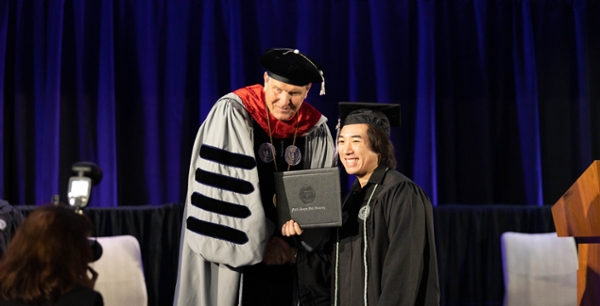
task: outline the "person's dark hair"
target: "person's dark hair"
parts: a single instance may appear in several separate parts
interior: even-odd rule
[[[46,205],[32,210],[21,225],[8,246],[7,250],[0,262],[0,297],[6,300],[30,304],[40,304],[46,301],[55,301],[61,296],[78,287],[83,286],[93,288],[93,284],[86,275],[88,263],[92,261],[93,257],[92,250],[88,241],[93,229],[92,223],[86,216],[78,214],[68,207],[63,205]]]
[[[367,135],[370,147],[376,153],[380,154],[380,158],[379,165],[385,165],[391,169],[395,169],[396,165],[396,160],[394,154],[394,149],[393,145],[391,141],[385,133],[379,128],[371,124],[367,124]]]

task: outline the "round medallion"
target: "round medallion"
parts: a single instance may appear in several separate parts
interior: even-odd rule
[[[291,145],[286,148],[285,153],[285,160],[289,165],[294,166],[298,165],[300,163],[301,159],[301,152],[299,148],[295,146]]]
[[[265,142],[259,146],[258,153],[260,159],[265,163],[269,163],[273,161],[275,153],[275,148],[272,144]]]
[[[368,216],[370,212],[370,210],[369,206],[364,206],[359,210],[359,214],[358,215],[359,219],[363,220],[364,222]]]

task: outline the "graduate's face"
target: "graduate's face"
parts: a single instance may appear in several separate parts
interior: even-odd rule
[[[379,161],[379,154],[373,151],[369,143],[367,134],[368,124],[351,124],[349,125],[344,125],[338,138],[338,149],[340,159],[345,169],[348,174],[356,175],[356,176],[363,187],[364,186],[373,172],[377,168]]]
[[[293,117],[295,113],[299,110],[309,91],[311,84],[304,86],[297,86],[284,83],[269,77],[265,71],[264,78],[265,85],[264,86],[266,105],[272,116],[279,120],[287,121]]]

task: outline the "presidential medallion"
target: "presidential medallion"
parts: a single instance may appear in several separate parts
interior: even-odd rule
[[[259,146],[258,153],[260,159],[265,163],[269,163],[273,161],[274,159],[275,151],[275,147],[270,143],[265,142]]]
[[[286,148],[285,153],[285,160],[289,165],[294,166],[298,165],[300,163],[301,159],[301,152],[299,148],[293,145],[291,145]]]

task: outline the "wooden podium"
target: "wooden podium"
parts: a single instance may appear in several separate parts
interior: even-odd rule
[[[578,249],[578,258],[579,262],[577,276],[577,305],[584,306],[600,306],[600,161],[596,160],[587,169],[552,207],[552,213],[557,234],[562,237],[571,236],[576,238]]]

